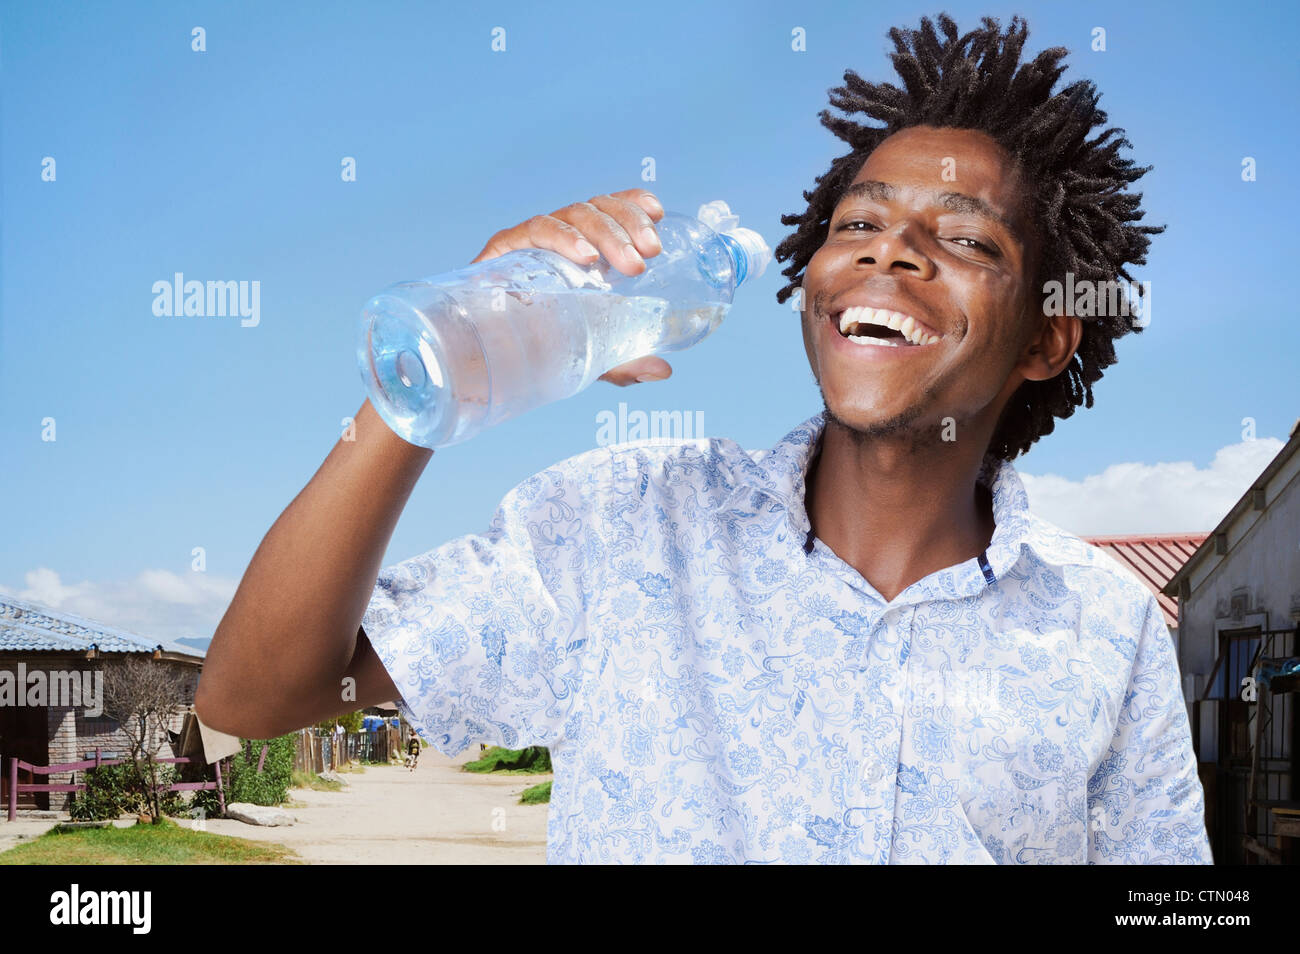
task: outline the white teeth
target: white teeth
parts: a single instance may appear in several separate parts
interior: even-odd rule
[[[861,336],[847,335],[848,340],[856,344],[886,347],[903,347],[896,340],[879,338],[867,335]]]
[[[939,341],[939,336],[926,333],[912,317],[896,312],[864,306],[853,306],[841,313],[838,324],[840,332],[856,343],[866,343],[885,346],[900,346],[897,339],[882,339],[869,336],[855,336],[848,334],[848,329],[855,323],[869,323],[899,331],[908,342],[915,345],[927,345]]]

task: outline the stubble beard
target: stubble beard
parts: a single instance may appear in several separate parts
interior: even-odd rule
[[[879,441],[900,443],[912,450],[932,444],[939,436],[936,428],[918,423],[922,415],[925,402],[920,401],[903,411],[890,417],[864,425],[850,423],[837,415],[827,402],[824,389],[820,388],[828,427],[832,427],[849,437],[855,445],[862,446]]]

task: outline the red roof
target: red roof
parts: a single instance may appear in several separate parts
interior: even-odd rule
[[[1161,590],[1207,537],[1207,532],[1183,534],[1083,537],[1085,541],[1101,548],[1137,573],[1144,583],[1157,597],[1165,616],[1166,623],[1172,627],[1177,625],[1177,598],[1164,595]]]

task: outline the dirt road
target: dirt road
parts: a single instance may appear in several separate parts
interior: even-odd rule
[[[291,798],[306,805],[286,808],[298,821],[293,827],[257,827],[226,819],[208,819],[207,831],[284,844],[310,863],[333,864],[373,863],[386,864],[456,863],[461,864],[545,864],[547,805],[520,805],[517,800],[524,789],[551,779],[551,775],[484,775],[460,771],[460,766],[479,757],[477,744],[452,760],[427,747],[414,773],[399,766],[368,766],[364,772],[344,775],[351,783],[349,790],[331,793],[292,788]]]

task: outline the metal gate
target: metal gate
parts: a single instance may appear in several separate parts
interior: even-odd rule
[[[1300,754],[1294,741],[1300,724],[1300,708],[1294,704],[1300,685],[1300,660],[1297,656],[1297,628],[1266,630],[1257,627],[1220,633],[1220,652],[1201,699],[1193,703],[1193,731],[1196,750],[1202,759],[1210,752],[1215,766],[1212,784],[1207,785],[1207,818],[1216,864],[1294,864],[1300,861],[1297,837],[1300,833]],[[1202,738],[1202,722],[1215,726],[1214,739]]]

